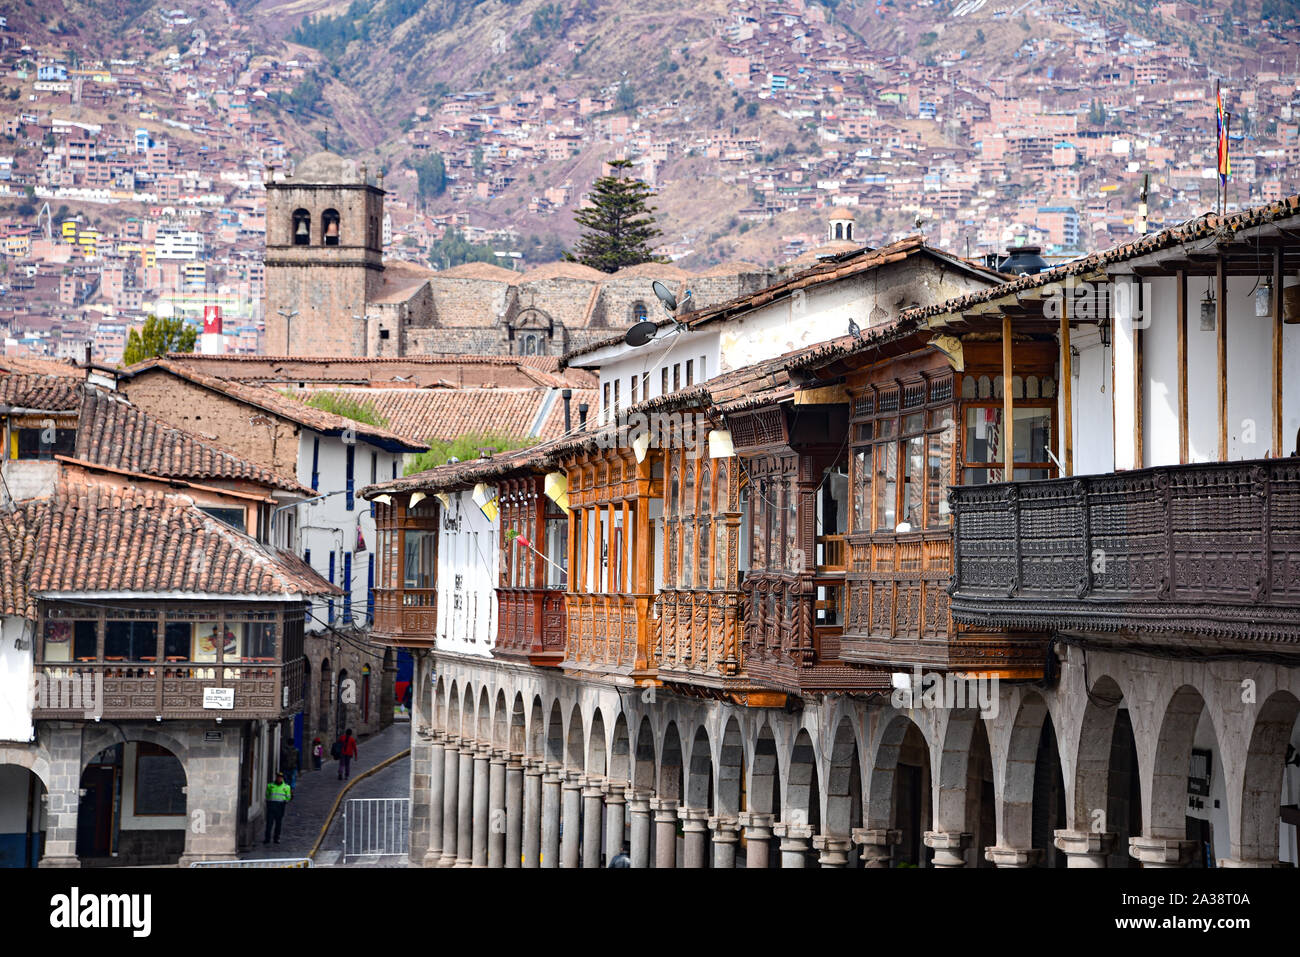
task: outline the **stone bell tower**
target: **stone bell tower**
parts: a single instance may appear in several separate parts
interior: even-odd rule
[[[265,328],[264,351],[267,355],[365,356],[367,305],[376,298],[383,280],[382,247],[383,187],[369,179],[365,166],[324,151],[311,156],[297,166],[292,176],[278,176],[266,182]]]

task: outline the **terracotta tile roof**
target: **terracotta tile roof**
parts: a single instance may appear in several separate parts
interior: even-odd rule
[[[31,567],[36,555],[37,545],[36,530],[39,526],[46,508],[45,503],[29,503],[21,508],[0,510],[0,614],[7,616],[18,615],[35,621],[36,615],[35,601],[28,589],[31,573]]]
[[[16,408],[55,412],[73,412],[81,403],[82,379],[70,376],[20,373],[0,374],[0,405]]]
[[[38,375],[60,376],[79,380],[85,378],[85,369],[71,360],[47,359],[27,357],[0,356],[0,371],[12,373],[24,373]]]
[[[1222,235],[1227,236],[1278,220],[1300,215],[1300,194],[1272,203],[1250,208],[1228,216],[1221,216],[1211,213],[1169,228],[1051,268],[1036,274],[1027,274],[997,286],[956,297],[941,303],[905,310],[900,315],[900,320],[911,320],[958,312],[967,308],[1072,277],[1104,269],[1108,265],[1143,256],[1186,243]]]
[[[84,592],[166,593],[181,592],[221,596],[252,595],[278,600],[289,596],[338,595],[342,591],[310,570],[294,555],[272,549],[201,511],[188,496],[86,481],[80,476],[65,474],[51,498],[27,503],[10,514],[24,513],[36,545],[27,580],[30,591],[42,597]]]
[[[417,440],[394,432],[311,407],[295,398],[284,395],[276,390],[201,373],[183,363],[160,358],[137,364],[124,371],[123,376],[129,378],[159,369],[206,388],[263,410],[323,434],[338,435],[350,429],[367,441],[405,451],[422,451],[428,446]]]
[[[176,428],[131,405],[125,399],[92,388],[87,390],[78,427],[75,457],[88,463],[159,477],[192,480],[238,480],[309,495],[314,493],[291,478],[242,459],[238,454],[217,444]]]
[[[563,433],[563,402],[557,390],[547,388],[525,389],[416,389],[379,388],[375,389],[339,389],[331,390],[372,405],[378,413],[386,418],[394,431],[430,440],[437,439],[449,440],[470,431],[499,430],[520,436],[555,437]],[[576,423],[578,405],[585,402],[594,409],[598,391],[575,389],[571,398],[571,419]],[[539,429],[537,419],[548,402],[549,407]]]

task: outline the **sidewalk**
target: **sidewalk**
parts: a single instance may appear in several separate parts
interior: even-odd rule
[[[262,845],[260,833],[256,843],[241,853],[243,859],[305,857],[310,852],[339,793],[349,782],[337,780],[338,762],[328,758],[328,751],[320,771],[300,771],[297,784],[286,812],[279,844]],[[351,776],[354,780],[359,774],[410,747],[410,722],[402,721],[358,743],[358,757],[352,761]],[[409,794],[409,759],[395,763],[349,791],[351,797],[405,796]],[[322,850],[340,847],[341,831],[335,844],[323,843]],[[337,817],[332,831],[339,830]]]

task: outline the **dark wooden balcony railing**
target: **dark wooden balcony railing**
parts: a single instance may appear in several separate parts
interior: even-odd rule
[[[527,661],[534,665],[558,665],[565,655],[565,592],[558,589],[497,588],[499,614],[497,639],[493,649],[493,656]]]
[[[380,643],[398,646],[421,647],[434,647],[437,620],[436,605],[436,588],[400,588],[394,589],[374,588],[375,604],[373,636]]]
[[[1181,642],[1194,635],[1209,644],[1271,641],[1295,654],[1300,631],[1300,460],[1293,458],[1146,469],[1127,473],[953,489],[957,546],[951,607],[955,620],[982,626],[1047,630],[1062,628],[1141,635],[1178,634]]]
[[[111,719],[195,719],[199,718],[248,719],[279,719],[302,709],[304,658],[283,664],[273,660],[225,665],[177,662],[161,666],[147,663],[36,663],[37,694],[33,716],[44,719],[101,717]],[[233,709],[204,708],[205,688],[234,689]]]
[[[673,590],[661,591],[656,600],[657,614],[652,624],[652,644],[651,660],[663,679],[716,688],[740,687],[735,680],[742,667],[741,647],[743,626],[740,603],[743,597],[736,591]]]

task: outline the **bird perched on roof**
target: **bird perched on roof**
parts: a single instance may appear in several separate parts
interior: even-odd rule
[[[848,325],[848,333],[856,338],[861,339],[862,335],[860,328],[854,319],[850,318]]]

